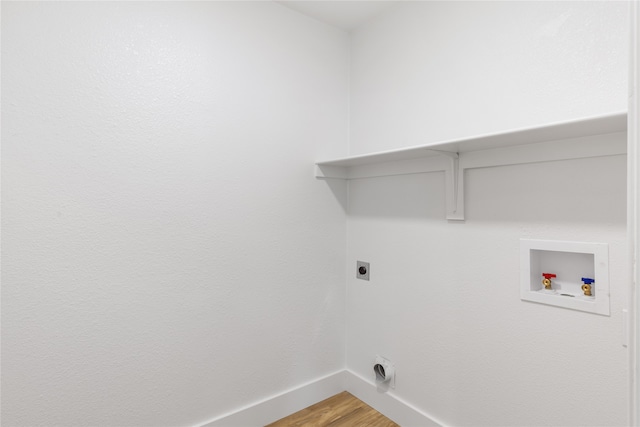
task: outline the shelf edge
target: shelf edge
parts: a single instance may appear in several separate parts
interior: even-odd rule
[[[450,153],[477,151],[487,149],[530,144],[541,142],[620,132],[626,131],[627,125],[627,112],[617,112],[607,115],[593,116],[574,120],[551,123],[543,126],[537,126],[437,142],[422,145],[358,155],[316,162],[316,165],[324,167],[329,166],[345,168],[355,166],[421,157],[428,157],[436,155],[441,155],[443,150]],[[471,145],[474,149],[468,149]]]

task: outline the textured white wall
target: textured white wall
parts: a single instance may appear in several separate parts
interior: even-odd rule
[[[556,425],[561,426],[610,426],[627,424],[628,386],[627,350],[621,345],[622,317],[628,280],[625,235],[625,157],[613,157],[469,170],[466,177],[466,222],[449,224],[445,219],[444,175],[436,173],[350,181],[347,262],[350,273],[358,260],[371,261],[371,282],[358,281],[349,273],[347,285],[347,368],[370,379],[375,354],[387,357],[396,364],[397,386],[392,393],[449,425],[492,426]],[[355,31],[352,44],[351,149],[353,154],[624,110],[626,106],[627,3],[509,2],[407,2]],[[519,292],[519,238],[604,242],[610,244],[611,316],[607,317],[520,301]]]
[[[2,16],[3,266],[2,279],[2,421],[5,426],[62,425],[95,426],[192,425],[344,368],[344,286],[345,211],[338,201],[346,187],[318,185],[310,169],[314,159],[346,155],[347,121],[348,39],[344,33],[308,19],[271,2],[49,2],[4,2]]]
[[[352,37],[351,154],[356,154],[531,126],[618,111],[627,109],[628,4],[622,1],[578,2],[554,1],[475,2],[419,1],[405,2],[354,31]]]

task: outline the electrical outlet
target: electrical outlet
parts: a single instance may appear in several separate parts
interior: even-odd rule
[[[369,262],[357,261],[356,278],[359,279],[369,281],[370,273],[370,266]]]

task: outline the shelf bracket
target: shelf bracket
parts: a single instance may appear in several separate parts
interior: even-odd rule
[[[445,151],[441,150],[430,150],[449,158],[445,167],[445,181],[446,203],[446,216],[447,220],[452,220],[459,221],[464,220],[464,210],[463,203],[464,199],[462,191],[462,183],[464,171],[460,169],[460,154],[456,152]]]

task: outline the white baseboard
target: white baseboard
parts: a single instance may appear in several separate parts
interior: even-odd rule
[[[446,425],[431,416],[421,411],[410,404],[395,396],[388,391],[385,392],[379,391],[373,379],[366,379],[351,371],[346,370],[346,390],[387,417],[403,427],[443,427]]]
[[[441,427],[445,425],[388,392],[379,392],[374,381],[366,379],[348,370],[342,370],[272,397],[216,418],[198,427],[260,427],[278,420],[334,395],[346,390],[367,404],[403,427]]]
[[[294,413],[345,390],[346,371],[339,371],[280,394],[219,417],[200,425],[200,427],[258,427],[271,423]]]

